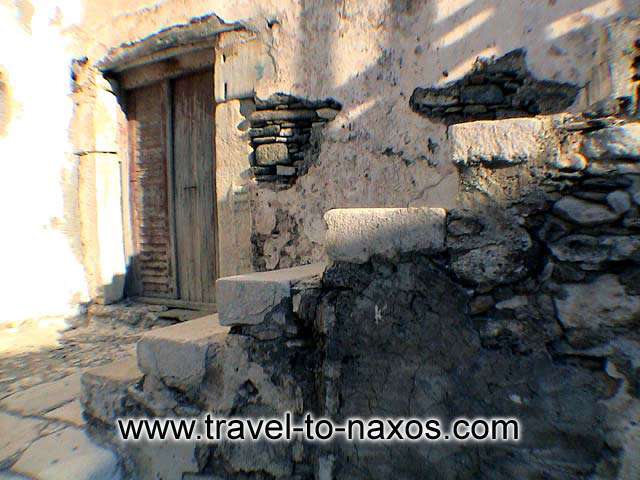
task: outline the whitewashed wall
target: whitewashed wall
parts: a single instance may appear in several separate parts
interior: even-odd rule
[[[77,180],[74,156],[68,140],[68,128],[74,106],[70,98],[70,63],[69,42],[62,31],[66,24],[79,21],[81,7],[77,2],[41,0],[32,4],[26,1],[0,3],[0,66],[6,86],[5,129],[0,135],[0,214],[2,221],[0,238],[0,323],[49,316],[65,316],[74,314],[80,301],[87,301],[86,281],[81,261],[77,233],[77,220],[72,200]]]

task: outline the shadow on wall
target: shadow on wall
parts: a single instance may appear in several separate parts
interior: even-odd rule
[[[299,44],[297,75],[299,79],[316,78],[314,88],[319,89],[324,85],[334,86],[317,97],[328,95],[343,103],[346,98],[355,97],[355,101],[345,105],[346,110],[358,114],[349,116],[351,123],[341,126],[353,132],[366,129],[377,122],[392,122],[396,118],[393,111],[402,107],[408,112],[409,97],[416,87],[441,86],[457,79],[469,72],[478,57],[499,56],[517,48],[538,50],[537,63],[544,54],[544,63],[535,65],[541,77],[549,72],[550,77],[538,80],[567,81],[557,72],[562,71],[581,77],[571,62],[593,63],[599,35],[592,35],[595,29],[625,11],[640,10],[635,2],[620,0],[591,0],[526,2],[518,9],[514,1],[472,0],[422,2],[415,0],[389,0],[383,20],[376,26],[375,40],[380,51],[379,57],[364,70],[352,72],[347,81],[342,82],[343,72],[337,72],[338,57],[345,48],[343,37],[357,7],[350,3],[323,0],[315,2],[305,2],[301,16],[303,37]],[[433,62],[433,70],[443,69],[431,78],[418,79],[417,83],[409,84],[413,72],[422,70],[420,65]],[[313,58],[314,72],[309,67],[306,46],[322,37],[326,46]],[[573,41],[580,58],[567,51],[563,46]],[[389,132],[400,134],[397,124],[388,124]],[[390,85],[397,95],[381,95]],[[432,26],[424,37],[424,25]],[[544,36],[536,35],[536,30],[542,29]],[[430,52],[436,54],[435,58],[428,56]],[[522,37],[528,44],[520,44]]]
[[[319,1],[303,2],[297,31],[299,38],[294,55],[295,63],[292,93],[314,99],[332,98],[343,104],[343,111],[326,127],[317,170],[300,179],[295,193],[305,197],[304,211],[300,211],[298,197],[280,195],[278,226],[263,233],[269,238],[262,251],[273,269],[315,261],[322,257],[323,215],[330,208],[422,206],[449,207],[456,205],[457,173],[447,156],[447,125],[426,120],[410,109],[410,97],[417,87],[442,86],[464,76],[472,67],[478,56],[500,56],[519,47],[527,52],[527,67],[541,81],[576,82],[582,96],[590,68],[600,62],[594,55],[601,39],[600,28],[617,14],[631,11],[635,3],[613,0],[546,1],[542,2],[473,0],[411,1],[391,0],[385,3]],[[298,233],[289,236],[287,224],[295,225]]]
[[[324,284],[334,289],[327,317],[335,313],[326,339],[318,341],[341,376],[331,373],[338,386],[330,416],[339,421],[357,416],[438,417],[445,424],[458,417],[518,417],[523,433],[520,443],[472,447],[452,443],[391,445],[383,450],[373,444],[336,446],[336,478],[389,478],[421,478],[428,472],[435,478],[509,479],[514,478],[638,478],[637,371],[626,367],[638,353],[637,333],[640,305],[638,282],[640,211],[630,200],[638,193],[638,123],[620,126],[621,118],[602,117],[599,128],[571,120],[556,130],[558,143],[545,136],[543,153],[507,165],[490,159],[474,160],[472,140],[463,151],[470,162],[461,167],[465,208],[448,211],[446,240],[441,251],[425,256],[410,253],[400,259],[376,258],[361,265],[336,263],[325,272]],[[554,152],[571,158],[570,146],[584,153],[582,165],[555,161]],[[511,132],[528,123],[542,123],[539,119],[502,121],[502,128]],[[377,238],[398,239],[398,232],[383,226]],[[469,132],[478,126],[462,125],[455,129]]]
[[[495,335],[489,318],[477,318],[478,325],[466,324],[468,344],[476,347],[480,336],[486,357],[470,353],[467,359],[455,359],[464,349],[450,347],[461,338],[444,340],[464,312],[448,312],[456,322],[445,325],[440,323],[441,298],[452,291],[448,285],[426,309],[414,317],[407,304],[414,308],[416,301],[399,302],[400,295],[390,295],[396,317],[391,328],[399,338],[398,351],[367,357],[373,344],[388,348],[390,335],[371,326],[372,311],[360,317],[350,315],[360,299],[339,297],[347,314],[335,324],[343,328],[350,321],[363,330],[335,334],[345,345],[346,359],[360,365],[341,364],[353,383],[339,393],[345,416],[410,413],[425,414],[414,400],[422,394],[423,406],[444,416],[501,414],[528,415],[532,434],[522,448],[468,449],[462,453],[451,448],[393,447],[383,450],[368,446],[346,448],[347,453],[337,457],[338,478],[367,478],[397,475],[404,479],[424,475],[427,464],[448,479],[459,473],[485,472],[487,478],[513,478],[530,468],[533,475],[551,471],[554,478],[581,477],[613,467],[605,434],[608,428],[601,402],[610,396],[615,379],[608,374],[600,357],[590,365],[591,358],[583,357],[584,342],[564,332],[553,311],[552,296],[542,288],[536,292],[542,305],[522,319],[498,317],[499,332]],[[497,32],[517,28],[518,21],[506,2],[476,0],[442,20],[432,2],[427,3],[394,1],[389,4],[385,24],[377,38],[382,52],[376,63],[325,93],[343,103],[346,111],[359,111],[350,124],[340,126],[355,137],[377,122],[391,121],[391,111],[403,102],[408,109],[408,94],[417,86],[441,85],[451,77],[464,75],[478,54],[508,52],[517,46],[492,41]],[[540,201],[538,193],[545,190],[534,185],[526,198],[517,188],[519,175],[505,169],[505,191],[513,181],[515,196],[502,202],[490,199],[487,212],[470,202],[478,218],[498,217],[510,206],[526,199],[534,212],[530,226],[535,242],[509,217],[504,221],[530,242],[522,260],[535,282],[548,283],[539,252],[534,251],[547,239],[545,229],[534,221],[554,222],[545,199]],[[398,42],[407,41],[416,22],[434,24],[431,38],[440,39],[439,58],[453,57],[451,70],[442,73],[442,78],[411,85],[403,83],[403,59]],[[339,83],[331,72],[347,7],[346,2],[337,7],[333,1],[308,3],[301,16],[307,37],[301,41],[301,47],[319,37],[326,39],[326,47],[314,63],[325,70],[317,77],[332,86]],[[564,2],[548,1],[552,14],[547,20],[546,38],[537,40],[548,48],[549,56],[565,56],[557,45],[570,37],[596,40],[590,30],[610,17],[596,19],[579,15],[579,11],[623,4],[596,0]],[[528,293],[524,275],[490,293],[504,301]],[[603,189],[596,173],[577,173],[571,188],[579,192]],[[571,288],[589,290],[593,277],[564,278],[557,267],[553,281],[575,283]],[[370,289],[364,293],[362,303],[386,298],[391,293],[385,284],[377,291]],[[431,372],[440,361],[446,375],[461,374],[450,386]],[[483,265],[491,255],[479,260],[473,251],[482,246],[482,237],[471,233],[471,259]],[[393,85],[401,99],[376,96],[384,89],[373,80]],[[411,361],[407,359],[407,350],[427,329],[429,333]],[[536,399],[532,406],[521,407],[517,388],[532,389],[525,392]],[[298,54],[300,79],[310,75],[302,48]],[[417,321],[415,336],[402,330],[408,317]],[[460,55],[463,44],[472,45],[474,52],[468,59]],[[495,281],[502,284],[512,266],[508,264]],[[397,134],[402,125],[388,125],[389,136]],[[361,357],[349,342],[363,342]],[[585,44],[585,55],[591,53],[591,45]],[[355,96],[360,103],[345,102]],[[385,265],[383,271],[396,271]],[[495,262],[501,269],[506,262]],[[434,278],[428,271],[425,280]],[[326,11],[334,12],[329,20]]]

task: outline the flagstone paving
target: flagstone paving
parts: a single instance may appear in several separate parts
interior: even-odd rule
[[[106,480],[122,478],[117,456],[110,450],[97,444],[87,436],[84,429],[85,423],[80,402],[80,377],[84,370],[129,357],[135,353],[135,345],[143,332],[152,328],[169,325],[177,321],[159,318],[157,309],[153,306],[146,313],[144,307],[136,306],[133,312],[125,307],[102,307],[100,314],[74,321],[75,326],[59,334],[57,341],[49,339],[40,346],[34,345],[14,351],[4,348],[0,354],[0,480],[34,479],[41,480]],[[25,324],[24,328],[34,328]]]

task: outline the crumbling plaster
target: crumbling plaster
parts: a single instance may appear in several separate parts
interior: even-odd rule
[[[244,184],[249,170],[249,155],[250,149],[247,134],[236,127],[245,120],[241,112],[241,102],[236,99],[217,105],[215,114],[216,118],[216,189],[218,200],[218,221],[220,226],[218,236],[218,246],[220,250],[219,263],[220,277],[251,271],[251,251],[250,247],[251,229],[251,218],[249,194]]]
[[[84,21],[78,28],[95,36],[96,42],[79,50],[96,60],[105,57],[109,48],[142,39],[151,34],[200,16],[215,14],[226,23],[241,23],[248,31],[221,33],[216,54],[216,99],[219,106],[230,99],[255,96],[263,98],[280,91],[312,99],[334,98],[343,104],[343,111],[325,128],[318,161],[292,188],[277,192],[263,188],[253,188],[251,194],[255,256],[253,268],[268,270],[324,259],[323,243],[325,227],[322,217],[327,210],[338,207],[405,206],[455,206],[457,191],[457,172],[449,158],[446,129],[411,112],[408,100],[416,86],[441,85],[464,76],[478,56],[500,55],[517,48],[526,48],[528,66],[536,77],[585,86],[602,63],[609,63],[599,52],[608,35],[602,26],[618,17],[640,13],[636,2],[620,0],[557,2],[443,0],[431,2],[400,1],[346,2],[273,2],[172,1],[160,3],[114,0],[105,2],[87,2]],[[220,232],[232,229],[233,222],[222,222],[234,188],[251,183],[247,174],[236,167],[233,180],[219,182]],[[234,152],[218,164],[218,175],[228,176],[222,169],[224,165],[247,165],[238,148],[227,144]],[[585,105],[587,95],[584,88],[574,108]],[[601,88],[600,97],[612,92],[611,85]],[[223,147],[216,152],[219,157],[226,153]],[[591,86],[590,102],[596,90]]]

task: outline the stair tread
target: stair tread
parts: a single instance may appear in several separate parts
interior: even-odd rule
[[[138,367],[136,357],[132,355],[101,366],[90,368],[83,373],[83,379],[88,378],[99,378],[104,381],[107,380],[126,383],[138,381],[142,374]]]
[[[208,359],[215,349],[214,347],[223,343],[229,331],[228,327],[221,326],[216,313],[167,327],[161,328],[145,333],[137,344],[137,354],[138,366],[143,373],[159,379],[167,385],[185,391],[198,387],[204,376]]]
[[[118,417],[126,413],[128,389],[142,380],[143,374],[138,367],[136,357],[132,355],[108,364],[86,370],[82,375],[81,386],[81,402],[84,413],[88,416],[99,420],[105,423],[111,423]]]
[[[218,314],[210,314],[173,325],[152,330],[147,332],[142,335],[140,342],[145,342],[159,340],[165,340],[175,342],[187,342],[192,341],[205,340],[212,335],[228,332],[229,328],[221,325],[218,318]]]
[[[325,267],[324,263],[320,262],[307,265],[262,272],[256,272],[226,277],[221,278],[216,282],[263,282],[267,283],[276,282],[294,282],[318,275],[321,275]]]
[[[216,283],[216,293],[218,301],[220,323],[227,326],[246,325],[257,325],[269,318],[272,311],[284,302],[288,301],[292,295],[292,286],[313,279],[320,279],[325,269],[325,263],[315,263],[308,265],[265,272],[260,272],[221,278]]]

